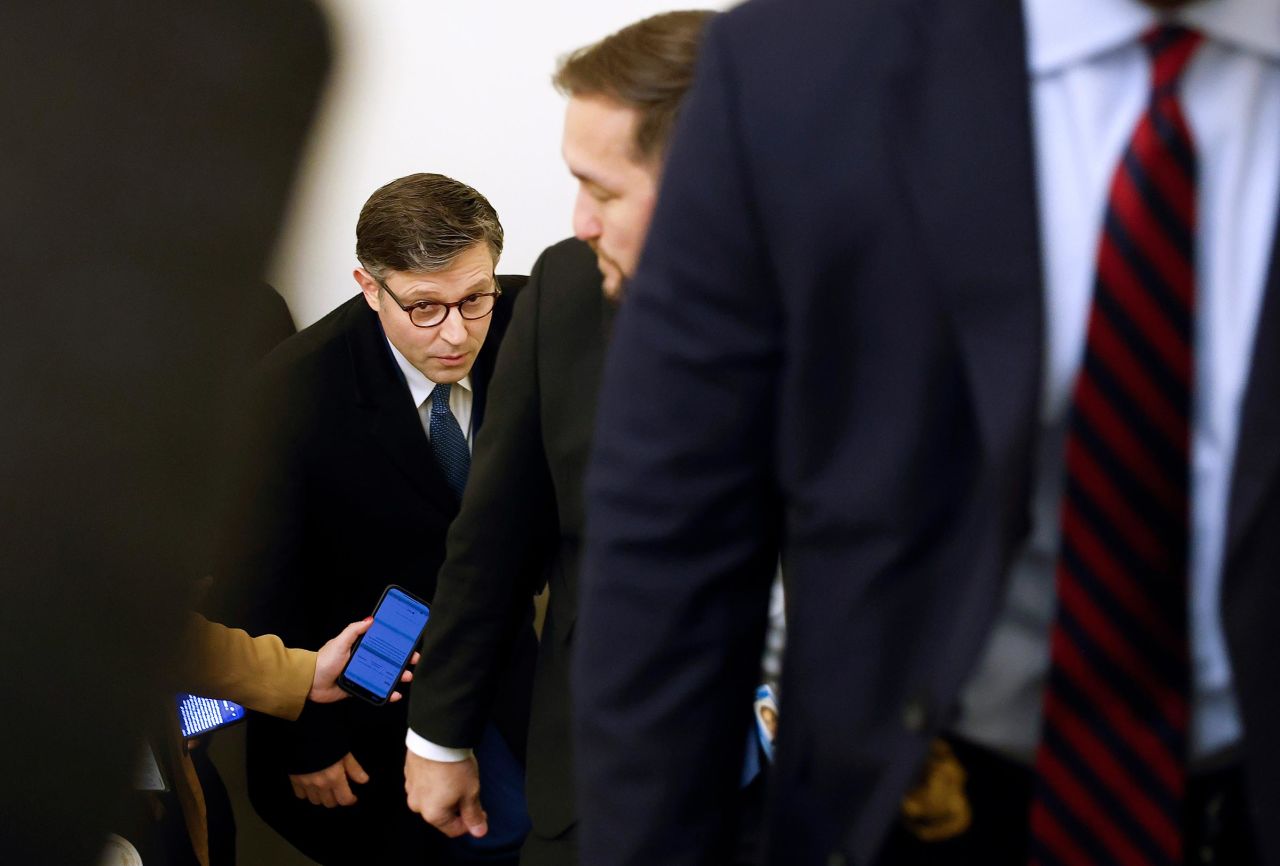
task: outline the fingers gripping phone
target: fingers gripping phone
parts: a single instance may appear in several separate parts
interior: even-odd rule
[[[350,658],[338,679],[339,687],[353,695],[375,704],[385,704],[397,684],[421,637],[429,616],[429,605],[399,586],[390,585],[384,591],[373,614],[373,624],[357,642]]]

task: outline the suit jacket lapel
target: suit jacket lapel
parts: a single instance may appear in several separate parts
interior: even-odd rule
[[[907,25],[919,39],[900,71],[898,97],[890,123],[897,127],[901,175],[918,221],[922,253],[931,261],[946,308],[950,309],[970,386],[977,422],[988,456],[1002,462],[1011,459],[1029,466],[1041,383],[1043,286],[1024,32],[1019,5],[1005,0],[972,0],[964,3],[920,2],[902,8],[916,19]]]
[[[366,414],[370,432],[391,460],[426,498],[442,511],[451,514],[457,512],[458,500],[435,461],[415,407],[389,349],[375,314],[370,309],[357,311],[359,321],[347,335],[357,389],[356,402]]]
[[[1240,419],[1237,449],[1229,498],[1224,579],[1231,580],[1232,559],[1252,529],[1265,496],[1275,483],[1280,467],[1280,232],[1278,230],[1273,246],[1264,298],[1258,321],[1251,366]]]

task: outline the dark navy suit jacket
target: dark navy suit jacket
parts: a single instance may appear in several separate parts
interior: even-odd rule
[[[741,739],[723,734],[744,718],[758,664],[774,558],[780,546],[789,583],[789,629],[772,824],[772,863],[869,863],[931,738],[946,725],[1000,606],[1008,562],[1026,534],[1042,362],[1042,277],[1023,20],[1014,0],[753,0],[714,21],[668,160],[646,252],[619,316],[605,371],[587,492],[588,520],[574,680],[583,861],[597,866],[717,862]],[[1223,615],[1246,734],[1244,756],[1265,862],[1280,863],[1280,695],[1269,667],[1280,645],[1280,484],[1280,287],[1272,266],[1252,364],[1230,501]]]

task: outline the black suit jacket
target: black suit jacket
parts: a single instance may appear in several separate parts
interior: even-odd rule
[[[1042,368],[1042,282],[1024,29],[1019,4],[1005,0],[758,0],[713,21],[670,154],[646,252],[618,320],[605,374],[587,500],[589,513],[575,673],[583,860],[594,865],[701,863],[719,843],[740,744],[720,734],[742,717],[759,656],[775,554],[782,544],[788,581],[788,639],[773,819],[773,863],[870,862],[932,737],[946,725],[1001,605],[1008,563],[1028,531],[1032,459]],[[1280,484],[1280,288],[1273,262],[1253,357],[1231,495],[1222,611],[1246,733],[1244,756],[1265,862],[1280,863],[1280,696],[1269,668],[1280,646]]]
[[[434,743],[454,747],[472,747],[477,741],[512,639],[511,612],[526,605],[545,579],[550,581],[549,604],[539,651],[528,739],[527,794],[535,834],[556,837],[575,822],[569,736],[568,653],[576,619],[577,572],[583,522],[582,480],[590,444],[599,373],[613,308],[604,298],[594,255],[583,242],[568,239],[547,249],[539,259],[519,301],[494,374],[489,422],[476,438],[471,474],[460,513],[449,532],[447,559],[437,579],[436,603],[416,675],[409,719],[414,730]]]
[[[429,601],[435,593],[435,575],[443,559],[445,534],[459,506],[434,458],[408,390],[392,356],[376,316],[359,294],[282,345],[266,359],[252,412],[256,419],[243,508],[231,533],[233,585],[242,589],[251,630],[278,634],[287,645],[316,649],[348,623],[370,614],[386,584],[397,583]],[[257,805],[272,800],[262,792],[289,793],[280,776],[324,769],[351,751],[377,783],[400,787],[406,726],[405,703],[376,707],[355,699],[331,705],[308,705],[296,723],[255,716],[251,721],[248,746],[250,779]],[[504,711],[495,720],[517,753],[522,755],[533,647],[530,606],[521,612],[513,609],[511,627],[520,637],[503,661]],[[471,371],[474,428],[482,428],[493,361],[523,277],[499,277],[504,293],[496,306],[487,339]]]

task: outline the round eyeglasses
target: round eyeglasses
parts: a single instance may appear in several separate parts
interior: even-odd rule
[[[441,324],[447,317],[450,309],[457,308],[462,318],[468,320],[481,319],[491,314],[498,298],[502,292],[496,284],[492,291],[473,293],[455,302],[449,303],[433,301],[421,301],[408,305],[403,304],[395,293],[380,279],[379,284],[392,298],[397,305],[409,315],[412,324],[421,328],[429,328]]]

